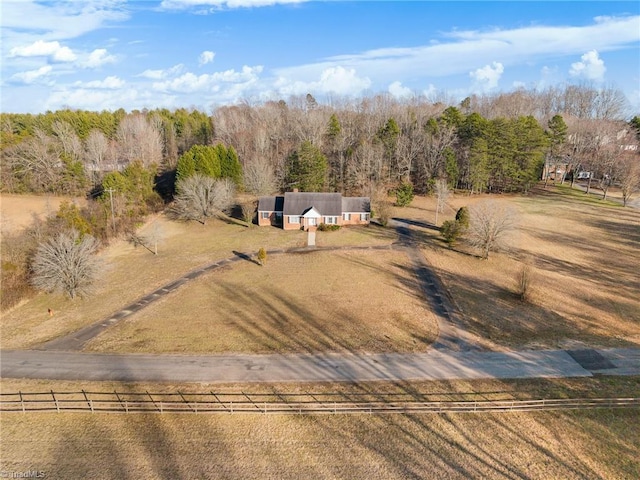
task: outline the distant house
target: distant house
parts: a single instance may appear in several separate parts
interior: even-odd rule
[[[321,224],[334,225],[357,225],[370,224],[370,199],[366,197],[344,197],[339,193],[285,192],[284,196],[267,196],[259,198],[258,207],[258,225],[262,226],[271,225],[279,226],[286,230],[301,229],[305,230],[316,227]]]

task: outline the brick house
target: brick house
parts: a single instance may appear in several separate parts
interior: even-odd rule
[[[302,229],[307,230],[311,227],[316,227],[322,223],[329,225],[365,225],[370,223],[370,199],[366,197],[344,197],[339,193],[294,192],[285,192],[284,196],[270,196],[260,197],[258,203],[258,226],[274,225],[279,226],[286,230]]]

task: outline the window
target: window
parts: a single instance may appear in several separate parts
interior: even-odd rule
[[[325,221],[324,223],[331,225],[337,224],[337,217],[333,216],[327,216],[326,218],[325,216]]]
[[[289,216],[289,223],[294,224],[299,224],[300,222],[300,217],[296,216]]]
[[[352,220],[351,219],[351,214],[349,213],[344,213],[343,216],[343,220],[348,221]]]
[[[269,212],[264,211],[262,212],[261,213],[261,218],[264,219],[268,219],[269,217]]]
[[[360,220],[362,221],[366,221],[368,220],[369,214],[367,213],[361,213],[360,216]]]

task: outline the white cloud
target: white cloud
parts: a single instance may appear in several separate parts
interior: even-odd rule
[[[200,54],[199,59],[199,64],[200,66],[213,62],[215,55],[215,53],[211,51],[204,51]]]
[[[210,92],[220,90],[221,84],[230,83],[238,83],[240,84],[253,83],[258,80],[259,76],[263,69],[263,66],[248,67],[250,66],[243,66],[242,71],[238,72],[233,69],[221,72],[217,72],[212,74],[206,74],[198,75],[188,72],[176,78],[162,82],[153,82],[153,89],[159,91],[169,91],[187,93],[198,92]]]
[[[640,38],[640,16],[601,18],[589,26],[535,26],[512,29],[496,29],[485,31],[456,31],[446,34],[446,38],[437,43],[405,48],[384,48],[366,51],[358,54],[333,56],[319,62],[278,69],[274,73],[280,77],[311,81],[328,68],[341,66],[347,69],[356,69],[359,74],[383,83],[390,83],[399,78],[415,76],[416,69],[427,72],[430,77],[438,77],[467,73],[478,65],[490,64],[498,57],[503,67],[526,64],[540,60],[580,54],[591,49],[600,51],[613,50],[636,45]]]
[[[115,63],[116,59],[114,55],[109,54],[106,49],[96,49],[90,53],[87,59],[83,62],[83,66],[90,68],[96,68],[109,63]]]
[[[596,50],[591,50],[581,56],[581,61],[572,63],[569,74],[574,77],[579,77],[590,80],[599,81],[603,81],[606,68],[603,61]]]
[[[124,86],[125,82],[117,76],[108,76],[103,80],[99,80],[87,82],[76,82],[74,85],[79,87],[97,89],[118,89]]]
[[[74,38],[102,27],[113,22],[122,21],[129,18],[129,14],[126,9],[126,2],[119,0],[102,1],[98,2],[94,0],[78,0],[62,2],[43,2],[36,0],[23,0],[19,1],[2,1],[2,19],[3,35],[9,43],[15,45],[35,40],[63,39]]]
[[[213,7],[212,10],[227,8],[231,9],[236,8],[245,8],[270,6],[280,4],[289,4],[302,3],[310,0],[163,0],[161,3],[161,8],[174,10],[177,9],[185,9],[195,7]],[[198,10],[198,13],[203,13],[202,10]]]
[[[57,41],[48,42],[39,40],[27,46],[14,47],[10,51],[9,57],[36,57],[41,56],[48,57],[57,62],[71,62],[75,61],[77,57],[69,47],[63,46]]]
[[[114,90],[94,89],[76,88],[78,87],[68,88],[64,87],[52,92],[45,103],[45,109],[54,110],[67,106],[78,109],[97,110],[101,110],[108,109],[113,110],[120,108],[124,105],[131,109],[144,107],[150,102],[144,100],[137,90],[133,89]]]
[[[151,69],[146,70],[137,76],[146,78],[154,80],[159,80],[177,75],[181,73],[184,69],[184,64],[178,64],[168,69],[149,70]]]
[[[52,67],[50,65],[46,65],[36,70],[21,72],[12,75],[11,79],[17,80],[27,84],[30,84],[43,77],[45,77],[52,71]]]
[[[407,87],[403,87],[400,81],[396,81],[389,85],[388,90],[390,94],[397,98],[405,98],[412,97],[413,93],[411,89]]]
[[[501,63],[493,61],[491,65],[487,65],[474,71],[469,72],[470,77],[474,79],[477,85],[486,90],[488,90],[496,88],[501,77],[504,71],[504,67]]]
[[[308,93],[334,93],[342,95],[355,95],[360,93],[370,87],[372,82],[368,77],[357,77],[355,69],[347,69],[341,66],[325,68],[319,75],[319,80],[311,81],[307,82],[299,80],[295,80],[281,76],[276,82],[275,86],[280,94],[287,95],[298,95]]]

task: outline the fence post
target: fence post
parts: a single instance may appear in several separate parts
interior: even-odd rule
[[[23,414],[24,413],[26,413],[25,410],[24,400],[22,394],[20,390],[19,392],[20,400]]]
[[[128,400],[125,399],[125,412],[128,413]]]
[[[94,413],[93,402],[93,401],[91,398],[89,401],[91,412]]]
[[[60,412],[58,402],[53,391],[54,390],[51,390],[51,394],[55,403],[56,407],[56,411],[59,413]]]

